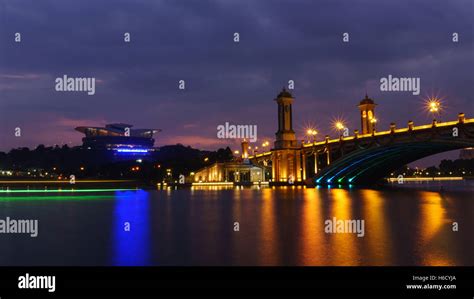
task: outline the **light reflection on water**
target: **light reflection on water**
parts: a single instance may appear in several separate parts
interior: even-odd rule
[[[149,193],[141,190],[133,192],[132,191],[120,192],[116,192],[114,218],[115,236],[114,234],[115,242],[114,247],[115,249],[114,264],[121,266],[147,265],[149,261],[149,245],[150,237],[149,208]]]
[[[210,190],[202,188],[121,192],[108,198],[101,197],[94,200],[64,200],[0,201],[0,218],[38,218],[40,225],[39,238],[30,238],[0,234],[0,265],[340,265],[474,265],[474,243],[472,231],[474,227],[474,200],[472,190],[439,192],[408,189],[364,189],[248,188],[214,188]],[[365,221],[365,237],[347,233],[325,234],[325,220],[334,218],[345,220],[357,219]],[[453,220],[459,224],[459,231],[453,232]],[[124,222],[130,222],[130,232],[124,230]],[[17,248],[29,248],[35,256]],[[239,231],[233,231],[238,221]]]
[[[448,202],[442,195],[436,192],[421,192],[421,205],[419,223],[419,235],[420,242],[418,245],[418,250],[425,253],[422,258],[422,265],[454,265],[453,257],[444,254],[444,251],[452,251],[453,239],[453,235],[455,234],[452,229],[452,224],[455,220],[448,217],[446,209]],[[428,251],[423,249],[427,247],[432,249]]]
[[[362,250],[367,253],[366,258],[367,262],[372,265],[389,265],[394,263],[392,255],[392,240],[389,236],[389,225],[387,217],[383,214],[390,212],[387,211],[386,202],[383,198],[383,194],[379,191],[366,189],[360,191],[363,210],[363,219],[365,219],[366,235],[365,234],[366,242]]]

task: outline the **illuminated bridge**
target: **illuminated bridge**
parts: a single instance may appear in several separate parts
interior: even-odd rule
[[[459,114],[457,120],[448,122],[438,123],[434,120],[430,125],[415,126],[410,120],[406,128],[397,128],[393,122],[389,130],[377,132],[375,128],[375,103],[367,97],[360,102],[361,122],[362,133],[355,129],[354,135],[330,140],[327,135],[323,141],[308,143],[297,143],[292,125],[291,105],[293,101],[291,94],[284,90],[277,96],[279,127],[273,149],[267,152],[250,156],[249,159],[255,163],[272,167],[273,184],[310,183],[321,185],[328,185],[371,184],[385,177],[391,172],[409,163],[434,154],[474,146],[474,119],[466,119],[463,113]]]

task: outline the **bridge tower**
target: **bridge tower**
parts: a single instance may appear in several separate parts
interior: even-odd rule
[[[375,107],[376,105],[374,101],[368,97],[367,93],[365,97],[358,105],[361,113],[361,134],[370,134],[374,132],[375,128],[376,121],[377,121],[375,117]]]
[[[276,139],[272,153],[272,175],[274,183],[288,183],[289,181],[298,182],[302,180],[302,174],[301,151],[298,145],[293,127],[292,110],[292,104],[294,100],[293,96],[284,88],[277,96],[275,100],[278,106],[278,130],[276,133]]]
[[[241,148],[242,146],[241,151],[242,159],[248,159],[249,153],[248,155],[248,150],[249,144],[247,140],[246,139],[242,139],[244,140],[241,143]]]

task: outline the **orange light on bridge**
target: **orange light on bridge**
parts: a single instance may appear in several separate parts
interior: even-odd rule
[[[425,99],[425,104],[426,110],[430,113],[435,114],[439,114],[442,110],[443,108],[442,103],[440,98],[436,97],[429,97],[426,101]]]
[[[438,112],[440,109],[440,103],[434,100],[432,100],[429,104],[429,111],[432,112]]]
[[[308,143],[311,142],[311,138],[313,142],[315,141],[315,137],[318,133],[318,131],[313,128],[308,128],[306,131],[306,136],[308,137],[308,141],[307,141]]]
[[[345,127],[345,126],[344,122],[340,120],[336,120],[334,123],[334,128],[339,131],[343,130]]]
[[[318,132],[316,130],[312,129],[308,129],[307,131],[307,135],[310,136],[314,136],[318,134]]]

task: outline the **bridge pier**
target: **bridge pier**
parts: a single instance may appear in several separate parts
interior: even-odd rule
[[[281,184],[292,184],[303,181],[303,173],[306,178],[306,172],[304,164],[302,164],[301,151],[298,149],[285,149],[283,150],[274,150],[272,153],[272,166],[273,182]]]
[[[302,179],[303,181],[306,180],[306,156],[304,152],[302,152],[302,164],[301,162],[302,170]]]
[[[314,156],[314,173],[317,174],[318,172],[318,155],[317,151],[315,151]]]

